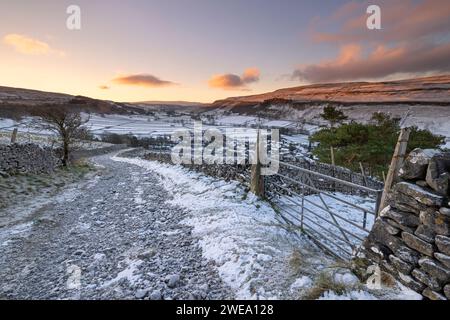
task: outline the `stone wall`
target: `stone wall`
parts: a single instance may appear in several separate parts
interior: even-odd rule
[[[317,172],[361,185],[365,185],[371,188],[379,190],[383,190],[383,184],[375,179],[361,175],[345,168],[337,167],[305,159],[299,159],[287,158],[282,160],[290,164],[316,172]],[[246,185],[250,184],[250,165],[226,165],[228,164],[212,165],[207,164],[197,165],[182,165],[192,170],[204,173],[211,176],[221,178],[227,181],[234,180],[238,181]],[[280,173],[289,177],[308,184],[309,179],[313,180],[316,188],[326,191],[337,191],[349,194],[360,194],[361,192],[353,187],[349,187],[340,183],[310,175],[306,175],[298,170],[285,166],[280,166]],[[141,148],[123,154],[124,156],[141,157],[150,160],[154,160],[166,163],[172,164],[170,150],[160,151],[149,150]],[[270,188],[276,188],[271,184],[274,182],[279,184],[296,192],[315,193],[308,189],[301,189],[299,185],[287,180],[280,181],[279,176],[265,176],[266,185]],[[277,190],[283,192],[283,190]]]
[[[184,164],[183,166],[191,170],[203,173],[210,176],[220,178],[229,181],[233,180],[238,181],[248,186],[250,181],[250,165],[246,165],[208,164],[197,165],[195,164]],[[147,160],[151,160],[158,161],[164,163],[173,164],[170,152],[165,152],[147,151],[142,149],[140,150],[135,150],[121,154],[122,156],[126,156],[135,157],[137,156]]]
[[[71,153],[71,160],[77,160],[83,158],[87,158],[91,157],[98,156],[122,150],[127,148],[127,145],[119,144],[115,145],[113,145],[101,148],[92,149],[88,150],[76,150]]]
[[[391,274],[403,284],[429,299],[436,300],[445,300],[450,299],[450,211],[449,194],[450,154],[437,151],[416,149],[408,156],[399,172],[399,176],[388,197],[388,205],[381,213],[356,259],[363,259],[368,264],[376,263],[385,271]]]
[[[55,170],[55,168],[62,164],[51,148],[44,148],[34,144],[14,144],[10,145],[0,145],[0,176],[19,174],[20,173],[49,173]]]

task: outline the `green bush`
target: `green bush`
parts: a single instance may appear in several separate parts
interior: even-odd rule
[[[332,106],[325,106],[322,113],[319,115],[325,120],[327,120],[332,128],[336,125],[334,124],[342,123],[343,121],[348,119],[348,117],[342,112],[344,111],[339,110]]]
[[[310,141],[319,143],[313,150],[313,154],[322,162],[331,163],[331,155],[330,148],[334,147],[335,159],[336,165],[343,166],[355,171],[359,171],[359,161],[363,164],[364,168],[368,169],[371,175],[381,177],[383,170],[386,174],[396,145],[400,128],[399,119],[392,119],[388,115],[381,113],[375,113],[369,124],[364,124],[353,122],[348,123],[335,128],[326,128],[319,131],[310,138]],[[443,136],[434,135],[429,130],[423,130],[413,127],[411,133],[407,151],[409,152],[416,148],[437,148],[443,144],[445,139]]]

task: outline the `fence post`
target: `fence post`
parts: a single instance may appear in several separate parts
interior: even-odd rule
[[[366,186],[367,188],[368,184],[367,179],[363,165],[360,161],[359,163],[360,169],[363,179],[364,186]]]
[[[335,164],[335,159],[334,150],[333,146],[330,147],[331,157],[331,162],[334,168]]]
[[[335,177],[336,175],[335,159],[334,148],[332,145],[330,148],[331,155],[332,171],[332,176]],[[334,182],[333,181],[332,186],[333,189],[336,193],[336,183]]]
[[[407,145],[408,143],[411,130],[410,128],[402,128],[395,149],[389,169],[380,203],[378,212],[381,212],[386,206],[386,201],[387,195],[391,188],[395,178],[397,175],[400,168],[403,163],[404,158],[406,154]]]
[[[376,206],[375,209],[375,219],[378,218],[379,213],[381,210],[380,211],[381,202],[383,194],[383,191],[381,191],[377,192]]]
[[[301,216],[301,226],[300,226],[302,233],[304,230],[304,223],[303,225],[304,217],[304,195],[302,192],[302,201]]]
[[[259,152],[260,134],[258,129],[257,137],[255,155],[254,159],[255,163],[251,165],[251,181],[250,188],[251,192],[260,197],[264,197],[264,179],[262,175],[261,174],[261,165],[259,159]]]
[[[18,128],[14,128],[14,129],[11,136],[11,144],[17,143],[16,142],[18,130]]]

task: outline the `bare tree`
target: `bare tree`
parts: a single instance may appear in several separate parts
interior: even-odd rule
[[[40,130],[52,132],[56,135],[62,149],[62,162],[63,166],[67,166],[69,162],[69,155],[75,145],[78,141],[86,138],[89,134],[88,128],[84,125],[89,121],[89,117],[83,117],[78,107],[76,106],[70,106],[63,104],[59,104],[57,105],[45,105],[36,109],[32,114],[37,118],[32,121],[31,126]]]

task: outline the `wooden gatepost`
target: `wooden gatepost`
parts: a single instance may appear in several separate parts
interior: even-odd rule
[[[402,165],[406,155],[407,147],[411,131],[411,128],[402,128],[395,149],[386,179],[383,192],[381,198],[380,203],[378,207],[378,213],[382,211],[386,206],[386,199],[387,195],[391,189],[395,178],[398,176],[398,172]]]
[[[259,129],[258,129],[255,152],[254,161],[255,163],[251,165],[251,172],[250,191],[256,195],[260,197],[264,197],[264,179],[262,175],[261,176],[261,171],[260,154],[259,156],[260,148],[260,134]]]

